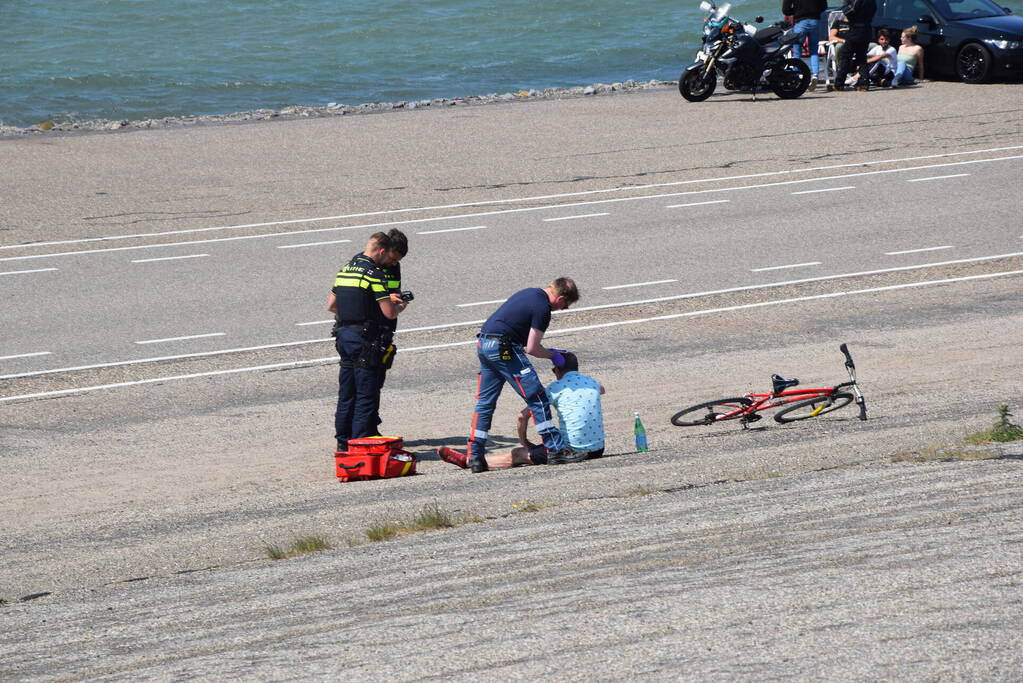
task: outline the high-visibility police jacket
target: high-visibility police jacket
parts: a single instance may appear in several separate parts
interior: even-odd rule
[[[401,279],[400,262],[393,265],[380,266],[380,271],[385,275],[385,287],[389,293],[401,294]],[[384,324],[389,327],[392,331],[396,330],[398,321],[395,317],[394,319],[385,319]]]
[[[375,262],[360,252],[337,273],[333,288],[336,301],[336,319],[339,325],[349,325],[363,323],[367,321],[382,321],[386,319],[379,307],[379,301],[388,299],[389,295],[387,290],[385,276]]]

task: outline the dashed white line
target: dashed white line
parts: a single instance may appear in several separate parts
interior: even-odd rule
[[[52,352],[33,352],[29,353],[4,356],[0,356],[0,361],[5,360],[17,359],[22,358],[34,357],[46,355],[52,355]]]
[[[982,262],[1023,256],[1023,252],[1011,252],[1001,254],[864,271],[842,273],[713,290],[588,306],[574,306],[569,309],[554,311],[552,315],[573,314],[585,311],[619,308],[635,305],[697,298],[716,295],[783,287],[813,282],[822,282],[847,278],[898,272],[904,272],[942,266]],[[315,339],[199,352],[124,361],[116,361],[82,366],[59,368],[49,370],[0,375],[0,380],[69,372],[73,371],[133,365],[189,358],[194,358],[322,343],[332,341],[329,337]],[[431,326],[435,329],[481,324],[482,320]],[[412,331],[419,328],[410,328],[404,331]],[[403,332],[400,328],[397,333]]]
[[[728,203],[732,200],[717,200],[697,202],[678,204],[668,205],[663,208],[678,208],[707,205],[724,203]]]
[[[629,288],[651,285],[673,283],[678,281],[675,279],[667,279],[663,280],[635,283],[601,287],[605,290],[611,290]]]
[[[465,303],[455,305],[460,308],[494,304],[503,303],[504,299],[500,300],[494,300],[475,302]]]
[[[189,259],[206,257],[209,255],[204,253],[205,254],[198,254],[167,257],[163,257],[144,259],[132,260],[131,263],[143,263],[161,261],[165,261]]]
[[[192,335],[158,339],[139,341],[135,341],[134,344],[142,345],[178,341],[214,337],[225,336],[227,333],[220,332],[218,333],[212,333]]]
[[[594,213],[578,215],[566,216],[549,218],[541,219],[545,222],[551,222],[569,220],[597,217],[610,215],[607,211],[602,213]]]
[[[836,187],[817,189],[800,191],[792,192],[791,195],[802,195],[806,194],[830,192],[841,191],[855,189],[855,186],[844,186],[840,187]]]
[[[307,243],[284,245],[277,246],[278,249],[288,249],[315,246],[330,245],[332,244],[349,243],[353,240],[345,239],[340,240],[336,240]]]
[[[9,275],[26,274],[44,272],[55,271],[59,270],[56,268],[44,268],[40,269],[34,269],[28,270],[12,271],[0,272],[0,275]]]
[[[962,173],[960,174],[955,174],[940,176],[927,177],[923,178],[907,179],[906,183],[907,182],[921,182],[935,180],[954,178],[963,177],[969,176],[969,173]]]
[[[883,253],[888,256],[918,253],[927,252],[950,249],[955,247],[952,245],[946,245],[940,246],[906,250],[887,252]]]
[[[805,262],[807,263],[792,264],[758,268],[751,269],[751,272],[761,272],[777,270],[788,269],[821,265],[821,262]]]
[[[424,235],[444,233],[463,231],[468,231],[486,229],[488,226],[472,226],[470,227],[453,228],[427,231],[416,232],[417,235]]]
[[[559,329],[547,333],[552,336],[590,330],[671,320],[741,310],[758,308],[832,298],[937,285],[1018,275],[1023,275],[1023,270],[1011,271],[901,284],[829,293],[694,311]],[[66,395],[131,386],[266,370],[276,368],[333,364],[337,362],[336,356],[265,365],[130,381],[101,385],[49,391],[23,395],[0,397],[1,402]],[[399,353],[448,348],[473,344],[474,340],[399,349]]]

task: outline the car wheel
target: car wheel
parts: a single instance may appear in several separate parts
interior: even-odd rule
[[[992,69],[992,59],[990,51],[980,43],[969,43],[961,47],[956,57],[955,68],[957,76],[965,83],[983,83],[989,76]]]

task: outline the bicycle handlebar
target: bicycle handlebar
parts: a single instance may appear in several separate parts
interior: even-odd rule
[[[856,381],[856,376],[855,365],[846,343],[842,343],[839,348],[845,357],[845,366],[849,374],[851,382],[840,384],[836,388],[848,386],[852,387],[856,402],[859,407],[859,419],[863,421],[867,420],[867,416],[865,403],[865,399]]]

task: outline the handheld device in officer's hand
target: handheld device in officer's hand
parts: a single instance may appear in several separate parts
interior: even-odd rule
[[[411,301],[415,298],[411,291],[402,291],[399,295],[401,299],[407,302]]]

